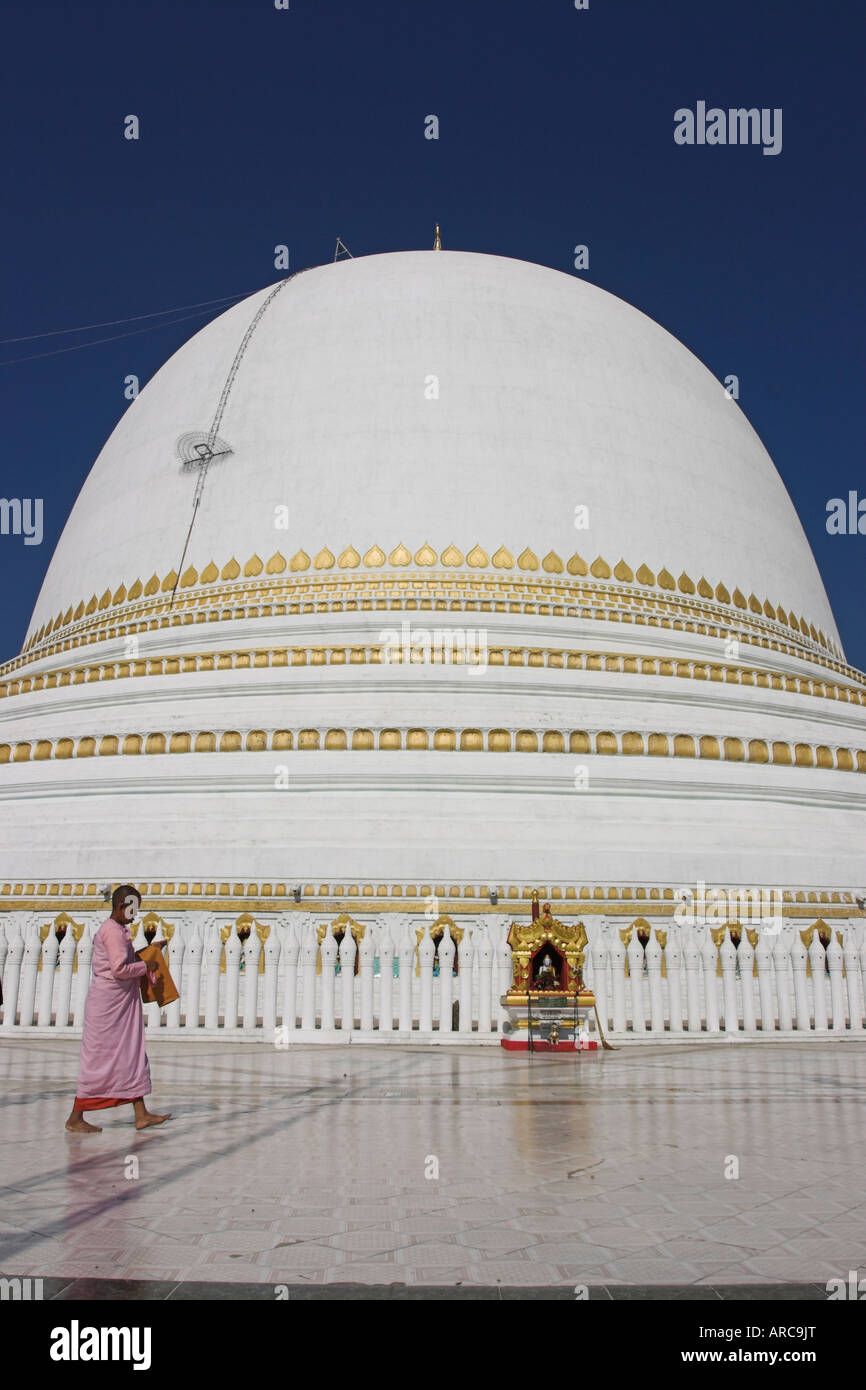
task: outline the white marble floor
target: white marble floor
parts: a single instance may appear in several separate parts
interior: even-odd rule
[[[75,1040],[18,1038],[0,1043],[0,1274],[128,1279],[441,1285],[734,1284],[820,1281],[866,1269],[866,1188],[863,1177],[866,1042],[825,1040],[796,1044],[633,1045],[613,1053],[526,1057],[491,1048],[307,1047],[284,1051],[248,1044],[150,1041],[154,1107],[169,1108],[175,1117],[161,1129],[136,1134],[130,1108],[102,1113],[103,1134],[83,1139],[62,1129],[74,1091],[78,1048]]]

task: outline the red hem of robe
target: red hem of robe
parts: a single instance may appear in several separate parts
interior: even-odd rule
[[[113,1107],[125,1104],[134,1104],[134,1098],[82,1098],[76,1097],[73,1108],[75,1112],[80,1112]]]

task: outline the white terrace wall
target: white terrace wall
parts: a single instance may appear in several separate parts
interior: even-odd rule
[[[366,929],[359,945],[348,932],[338,944],[328,918],[311,914],[262,914],[245,942],[238,937],[236,914],[177,914],[167,959],[181,998],[163,1010],[145,1005],[147,1030],[165,1037],[249,1040],[284,1047],[297,1043],[498,1043],[504,1012],[499,1001],[512,980],[507,915],[461,920],[462,940],[455,943],[447,926],[437,951],[427,923],[407,913],[358,917]],[[755,947],[745,931],[737,948],[728,929],[717,947],[708,927],[676,926],[670,918],[647,919],[651,934],[644,950],[631,923],[619,917],[587,922],[586,982],[595,990],[603,1030],[614,1039],[743,1036],[863,1035],[866,1018],[866,923],[853,918],[826,920],[832,935],[825,949],[815,921],[800,919],[758,928]],[[42,912],[7,912],[0,924],[0,970],[4,999],[0,1029],[8,1036],[26,1033],[80,1035],[91,968],[92,937],[104,914],[77,918],[79,940],[70,928],[60,942]],[[136,946],[146,944],[139,924]]]

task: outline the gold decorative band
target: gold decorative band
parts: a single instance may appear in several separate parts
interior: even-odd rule
[[[376,544],[362,555],[350,545],[336,559],[332,551],[324,547],[313,559],[301,548],[289,560],[278,550],[265,562],[256,553],[242,566],[234,556],[220,569],[212,560],[200,571],[190,564],[179,577],[174,569],[161,577],[155,571],[146,582],[137,577],[127,588],[125,583],[72,605],[45,624],[27,641],[25,652],[59,630],[122,605],[162,596],[167,600],[199,586],[251,581],[268,582],[314,570],[325,576],[331,570],[380,569],[387,563],[398,570],[414,566],[425,571],[439,563],[452,571],[466,567],[475,570],[518,571],[521,577],[538,576],[553,581],[559,576],[607,582],[696,596],[789,627],[838,656],[838,650],[812,623],[753,593],[746,596],[737,586],[731,591],[720,581],[714,587],[703,575],[695,582],[684,570],[677,580],[665,566],[656,573],[643,563],[634,569],[622,558],[612,567],[600,554],[589,564],[576,552],[565,561],[552,549],[541,559],[527,546],[516,558],[502,545],[491,556],[477,543],[465,555],[452,542],[439,555],[426,543],[413,555],[401,543],[388,555]]]
[[[70,686],[116,680],[210,673],[214,671],[403,663],[403,648],[387,649],[379,645],[355,644],[348,646],[278,647],[217,650],[68,666],[0,683],[0,699]],[[761,668],[636,654],[539,647],[497,646],[485,650],[485,661],[492,667],[569,670],[683,678],[777,690],[866,706],[866,690],[824,680],[793,676]],[[434,651],[417,644],[405,653],[410,664],[472,665],[479,654],[446,645]]]
[[[199,607],[203,599],[183,599],[169,612],[167,600],[138,606],[125,620],[108,627],[109,618],[100,617],[98,625],[88,620],[68,636],[45,642],[37,655],[41,659],[83,646],[132,637],[144,632],[220,620],[243,621],[264,617],[324,612],[391,611],[412,612],[421,611],[508,612],[564,618],[590,619],[689,632],[722,640],[730,639],[731,630],[708,623],[706,605],[677,597],[673,600],[630,594],[625,590],[614,590],[602,600],[588,592],[576,594],[559,585],[544,585],[533,595],[527,585],[483,582],[471,595],[449,600],[438,589],[424,598],[425,585],[417,580],[401,580],[397,586],[404,593],[362,597],[373,581],[320,582],[307,588],[306,593],[292,590],[289,601],[272,601],[271,591],[264,591],[245,604],[247,591],[232,594],[232,607]],[[866,688],[864,674],[832,658],[814,653],[808,645],[794,645],[767,635],[769,625],[748,615],[737,618],[737,636],[744,644],[788,655],[829,668]],[[0,676],[10,676],[33,661],[34,656],[21,655],[0,666]],[[458,593],[472,582],[466,578],[453,581]],[[220,601],[219,591],[206,597]],[[633,607],[641,600],[643,612]],[[583,605],[570,607],[569,599]],[[528,593],[531,601],[518,601]],[[187,611],[191,603],[198,611]]]
[[[636,902],[641,904],[640,911],[667,917],[675,912],[682,886],[551,884],[545,886],[508,883],[497,885],[499,903],[491,904],[488,884],[403,883],[302,883],[302,901],[294,902],[292,882],[138,881],[137,885],[145,899],[159,898],[161,911],[237,911],[241,899],[249,912],[345,911],[344,903],[353,903],[352,911],[429,912],[431,895],[447,901],[448,914],[499,914],[513,912],[528,913],[533,891],[543,899],[557,902],[560,916],[600,914],[633,918]],[[57,903],[46,903],[45,899],[63,899],[71,911],[98,911],[106,907],[96,882],[7,882],[0,886],[0,923],[9,911],[22,909],[49,913],[57,911]],[[852,892],[798,889],[781,893],[787,916],[814,919],[814,905],[821,905],[822,917],[862,918]],[[64,911],[54,925],[67,925],[70,920]],[[728,885],[723,892],[738,892],[736,885]],[[73,931],[78,940],[84,925]]]
[[[576,730],[567,731],[526,729],[420,728],[356,728],[251,730],[243,734],[239,730],[110,734],[0,743],[0,765],[122,755],[196,754],[269,751],[282,757],[291,752],[316,751],[445,751],[501,753],[514,752],[584,755],[672,757],[833,769],[848,772],[866,772],[866,751],[782,740],[744,739],[728,736]]]

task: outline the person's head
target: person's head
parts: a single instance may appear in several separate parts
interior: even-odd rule
[[[141,895],[133,885],[125,884],[117,887],[114,891],[112,897],[112,915],[115,920],[130,926],[137,916],[139,906],[141,902]]]

